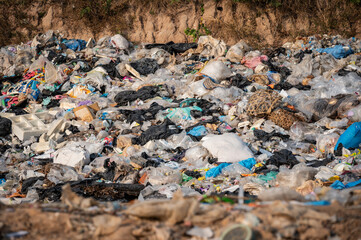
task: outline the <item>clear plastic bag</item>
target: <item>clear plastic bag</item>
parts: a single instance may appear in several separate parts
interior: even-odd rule
[[[336,144],[339,137],[340,136],[336,133],[332,133],[330,134],[320,135],[317,139],[317,149],[323,153],[327,153],[326,154],[335,152],[334,151],[334,148]]]
[[[174,170],[165,166],[164,166],[156,168],[152,167],[151,167],[146,170],[148,176],[147,181],[153,185],[160,185],[172,183],[177,183],[177,184],[181,183],[182,179],[182,176],[179,170]]]
[[[60,165],[56,165],[52,167],[47,175],[47,179],[56,184],[64,182],[73,181],[77,181],[82,179],[82,176],[78,174],[77,173],[74,168],[68,166]]]
[[[289,131],[289,134],[292,140],[299,141],[307,140],[311,141],[315,141],[320,132],[321,131],[312,124],[308,124],[303,122],[295,122],[291,127]]]
[[[250,170],[243,166],[238,163],[234,163],[222,169],[222,174],[226,176],[233,177],[237,177],[241,175],[242,174],[250,174],[251,172]]]
[[[302,164],[295,165],[291,170],[287,169],[283,169],[283,171],[281,171],[281,167],[279,173],[276,178],[277,181],[279,185],[283,187],[296,188],[302,185],[305,181],[310,180],[312,180],[317,173],[316,169],[312,167],[308,167],[304,164],[300,163]]]

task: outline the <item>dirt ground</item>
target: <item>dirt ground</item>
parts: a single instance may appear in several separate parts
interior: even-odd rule
[[[216,239],[229,227],[235,224],[243,223],[251,227],[254,239],[328,239],[337,235],[341,239],[359,239],[361,235],[361,206],[342,207],[337,202],[329,206],[318,207],[302,206],[293,203],[279,202],[265,205],[255,205],[248,211],[238,209],[234,206],[218,202],[215,207],[223,209],[224,217],[217,219],[205,213],[203,222],[181,221],[175,224],[170,224],[166,221],[129,216],[122,209],[133,204],[121,205],[119,210],[102,206],[80,209],[71,209],[65,204],[30,204],[18,206],[1,206],[0,223],[1,234],[4,239],[9,239],[9,234],[21,231],[27,231],[20,239],[206,239],[206,238],[190,236],[186,232],[195,226],[203,228],[210,227],[214,235],[211,239]]]

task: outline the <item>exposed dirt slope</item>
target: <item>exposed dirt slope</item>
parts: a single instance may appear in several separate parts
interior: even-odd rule
[[[98,38],[107,35],[118,33],[125,35],[132,42],[166,42],[171,41],[178,42],[193,41],[193,38],[184,33],[187,27],[197,29],[199,24],[202,20],[213,36],[225,40],[229,45],[244,39],[254,46],[264,46],[277,45],[299,36],[307,36],[315,34],[340,34],[347,37],[353,36],[361,37],[361,5],[355,0],[277,0],[199,0],[195,1],[183,0],[83,0],[74,1],[66,0],[0,0],[0,29],[2,33],[0,37],[0,45],[12,44],[28,40],[35,35],[51,29],[61,31],[65,37],[88,39],[90,37]]]

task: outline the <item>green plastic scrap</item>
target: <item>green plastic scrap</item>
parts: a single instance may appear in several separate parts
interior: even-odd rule
[[[186,120],[192,120],[192,118],[191,111],[194,110],[202,112],[203,111],[200,107],[196,106],[190,106],[192,107],[176,108],[170,108],[165,111],[170,112],[165,116],[171,120],[177,118],[183,119]]]
[[[51,101],[51,97],[48,97],[42,100],[44,101],[41,103],[45,106],[47,106]]]
[[[57,87],[57,85],[56,84],[48,85],[50,84],[46,85],[45,84],[44,89],[46,89],[53,92],[56,91]]]
[[[276,177],[278,173],[279,172],[272,171],[270,172],[265,175],[259,175],[258,178],[263,181],[266,182],[268,182],[276,178]]]
[[[193,178],[183,173],[182,176],[182,183],[184,183],[189,181]]]

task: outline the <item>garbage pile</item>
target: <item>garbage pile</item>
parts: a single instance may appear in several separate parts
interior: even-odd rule
[[[225,218],[227,210],[216,206],[227,203],[242,211],[253,211],[258,206],[274,205],[277,199],[303,209],[315,206],[327,206],[338,202],[342,207],[360,205],[361,186],[361,41],[355,38],[345,39],[338,36],[314,36],[287,43],[276,49],[253,50],[244,40],[229,48],[223,41],[202,35],[197,43],[133,44],[119,34],[97,40],[64,39],[60,33],[49,31],[24,44],[2,47],[0,55],[1,97],[0,140],[0,203],[7,205],[26,203],[65,203],[69,209],[94,207],[94,202],[126,203],[121,211],[127,216],[142,219],[155,219],[173,225],[182,222],[192,222],[195,227],[188,235],[206,239],[214,237],[212,229],[198,229],[196,224],[209,223]],[[277,230],[272,237],[299,238],[301,230],[292,228],[292,231]],[[66,200],[65,191],[67,196],[75,193],[72,199],[82,197],[76,201]],[[244,234],[251,230],[245,226],[237,227]],[[256,214],[247,216],[257,222]],[[336,233],[326,232],[330,237]]]

